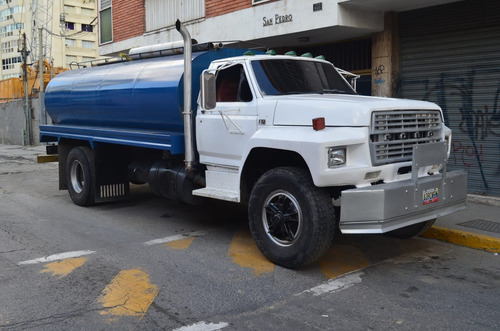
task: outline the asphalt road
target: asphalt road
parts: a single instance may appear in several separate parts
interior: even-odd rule
[[[73,205],[66,191],[58,191],[57,163],[36,164],[33,156],[43,150],[0,145],[0,329],[13,330],[339,330],[413,330],[417,329],[500,330],[499,298],[500,294],[500,257],[494,254],[420,238],[402,241],[380,236],[340,236],[328,254],[318,263],[299,270],[288,270],[271,264],[259,254],[249,234],[245,209],[234,204],[213,202],[201,207],[192,207],[154,197],[145,186],[133,186],[131,201],[104,204],[86,208]]]

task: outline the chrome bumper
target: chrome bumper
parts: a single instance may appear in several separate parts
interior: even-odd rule
[[[340,229],[342,233],[354,234],[369,233],[383,233],[462,210],[466,208],[467,186],[467,174],[465,170],[446,172],[446,143],[435,143],[433,144],[421,145],[413,147],[412,179],[398,182],[377,185],[369,187],[346,190],[342,192],[341,205]],[[435,164],[443,164],[442,173],[418,178],[418,168]]]

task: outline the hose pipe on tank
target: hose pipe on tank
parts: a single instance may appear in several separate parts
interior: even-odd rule
[[[192,83],[192,40],[189,32],[178,19],[176,22],[176,28],[183,37],[184,45],[184,105],[182,114],[184,121],[185,151],[185,166],[188,173],[192,170],[195,159],[194,142],[194,136],[192,128],[192,114],[191,105]]]

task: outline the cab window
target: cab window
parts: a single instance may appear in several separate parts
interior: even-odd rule
[[[228,68],[220,70],[217,75],[216,86],[216,102],[249,102],[253,100],[253,97],[242,65],[236,65]]]

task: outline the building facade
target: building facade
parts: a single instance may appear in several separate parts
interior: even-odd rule
[[[245,46],[273,48],[283,52],[292,50],[322,54],[337,66],[361,75],[358,91],[362,94],[386,97],[392,96],[432,101],[442,106],[446,124],[454,131],[453,144],[448,167],[469,169],[469,193],[500,196],[500,56],[500,2],[496,0],[331,0],[233,0],[99,0],[100,38],[99,54],[114,55],[125,52],[131,48],[182,39],[173,26],[177,17],[185,23],[193,38],[200,42],[223,41],[230,43],[245,41]]]
[[[98,46],[97,11],[97,2],[94,0],[63,0],[58,2],[59,8],[54,8],[54,18],[59,27],[61,37],[54,39],[61,42],[53,43],[53,57],[55,60],[54,65],[68,68],[70,63],[94,60],[98,58],[97,52]]]
[[[43,50],[43,57],[54,66],[68,68],[71,62],[97,59],[98,40],[97,33],[97,2],[93,0],[10,0],[0,0],[0,27],[1,31],[0,38],[2,66],[0,68],[0,80],[9,78],[22,76],[21,63],[23,62],[22,55],[22,35],[26,35],[26,48],[29,52],[27,63],[32,64],[37,62],[39,57],[38,52],[39,39],[38,32],[38,27],[44,27],[42,38]]]
[[[5,79],[13,77],[20,77],[20,65],[22,62],[21,54],[18,50],[18,42],[21,33],[26,31],[25,21],[26,19],[26,8],[22,5],[21,1],[9,0],[0,0],[0,27],[1,31],[0,36],[0,54],[2,65],[0,68],[0,79]]]

